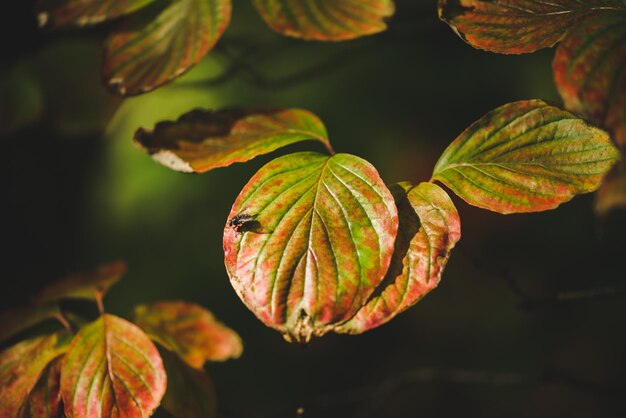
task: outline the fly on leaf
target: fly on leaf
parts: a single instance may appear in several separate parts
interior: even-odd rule
[[[250,232],[261,233],[268,233],[273,232],[263,228],[260,222],[256,219],[256,215],[252,215],[244,212],[242,212],[228,220],[227,226],[234,229],[238,233]]]

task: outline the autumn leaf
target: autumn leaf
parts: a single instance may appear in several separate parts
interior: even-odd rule
[[[379,326],[389,321],[399,314],[415,304],[439,284],[444,269],[452,250],[461,237],[460,220],[457,210],[446,192],[437,185],[430,183],[422,183],[415,187],[395,185],[390,188],[395,197],[399,215],[399,226],[393,258],[385,279],[365,306],[361,308],[353,318],[339,327],[336,332],[358,334]]]
[[[176,122],[159,122],[153,130],[139,129],[135,135],[135,142],[150,154],[153,159],[174,170],[185,172],[205,172],[215,168],[227,166],[237,162],[244,162],[296,142],[308,140],[316,140],[321,142],[332,152],[325,127],[317,117],[308,111],[299,109],[273,110],[238,110],[233,109],[216,111],[194,110],[183,115]]]
[[[212,418],[216,417],[217,402],[213,384],[205,372],[190,367],[176,355],[166,350],[161,350],[164,365],[168,378],[168,383],[166,392],[163,398],[161,406],[171,414],[175,418]]]
[[[553,62],[553,68],[556,85],[567,109],[607,128],[614,134],[615,141],[622,147],[626,147],[626,67],[626,8],[622,13],[608,12],[595,15],[585,20],[572,29],[557,48]]]
[[[608,10],[626,10],[626,2],[622,0],[553,0],[549,1],[539,0],[438,0],[439,17],[451,26],[459,36],[473,47],[497,53],[516,54],[530,53],[542,48],[550,47],[556,44],[576,22],[593,14]]]
[[[393,0],[253,0],[253,3],[268,26],[277,32],[289,36],[308,40],[329,41],[338,41],[351,39],[380,32],[386,29],[386,20],[392,16],[395,10]]]
[[[166,388],[166,377],[161,358],[155,346],[145,334],[136,326],[127,321],[109,314],[104,314],[98,319],[80,330],[73,340],[63,360],[61,376],[61,391],[67,418],[91,417],[95,416],[105,418],[123,416],[129,418],[149,416],[160,403]]]
[[[122,261],[116,261],[111,263],[103,264],[90,272],[71,275],[55,282],[43,289],[34,299],[35,302],[40,303],[56,302],[65,299],[79,299],[96,300],[105,294],[126,272],[126,263]]]
[[[62,357],[56,357],[46,368],[42,374],[30,395],[28,401],[28,406],[24,409],[24,418],[60,418],[64,416],[63,413],[62,402],[60,390],[60,376]]]
[[[192,303],[179,301],[167,301],[137,306],[135,310],[134,322],[141,328],[154,340],[169,350],[177,354],[192,367],[201,369],[206,361],[222,361],[232,358],[237,358],[241,355],[243,348],[240,337],[234,331],[215,319],[212,313],[198,305]]]
[[[1,342],[44,321],[56,318],[60,315],[60,311],[58,305],[54,303],[41,306],[30,306],[22,307],[0,312],[0,342]]]
[[[84,26],[91,25],[132,13],[140,9],[153,2],[155,0],[91,0],[87,1],[83,0],[40,0],[37,6],[38,18],[40,26],[49,26],[55,28],[72,25],[77,26]]]
[[[214,46],[229,24],[231,13],[231,0],[173,0],[160,9],[151,7],[147,10],[132,15],[109,35],[105,43],[103,71],[105,81],[115,92],[123,96],[137,95],[157,88],[186,72],[203,58]]]
[[[273,160],[258,171],[243,189],[232,208],[224,234],[225,263],[232,285],[242,300],[262,322],[282,333],[288,341],[307,342],[313,336],[321,336],[352,317],[364,303],[383,279],[392,255],[398,222],[397,211],[391,194],[372,165],[356,156],[341,153],[330,157],[316,153],[306,152],[287,155]]]
[[[507,104],[488,113],[464,131],[444,152],[434,170],[433,179],[440,181],[469,203],[476,206],[501,213],[533,212],[551,209],[579,194],[594,191],[600,186],[603,178],[620,156],[605,132],[590,125],[570,113],[549,105],[538,99]]]
[[[33,410],[39,410],[40,402],[45,395],[42,387],[38,383],[43,375],[45,380],[47,375],[46,369],[55,359],[63,354],[68,348],[70,335],[64,331],[49,335],[33,338],[19,343],[0,353],[0,417],[26,417]],[[54,408],[54,404],[50,403],[50,408]]]

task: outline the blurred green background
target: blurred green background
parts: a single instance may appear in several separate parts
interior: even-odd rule
[[[100,84],[100,42],[107,27],[61,33],[43,33],[36,28],[32,1],[16,2],[3,12],[2,23],[18,23],[16,31],[3,24],[0,75],[0,142],[5,156],[0,166],[3,197],[2,307],[18,305],[48,281],[120,257],[128,262],[129,272],[105,300],[108,311],[127,316],[135,304],[162,299],[183,299],[201,303],[242,336],[245,347],[242,359],[206,367],[216,386],[222,417],[295,417],[301,407],[305,417],[609,417],[626,415],[626,313],[623,290],[626,222],[623,211],[599,220],[593,213],[593,195],[579,197],[556,210],[538,214],[502,216],[473,208],[454,198],[462,218],[463,236],[438,289],[413,308],[385,326],[360,336],[327,335],[304,348],[284,342],[279,334],[261,325],[236,297],[224,270],[221,236],[229,209],[248,178],[270,158],[297,149],[320,149],[314,144],[302,144],[252,161],[200,175],[184,175],[159,166],[132,144],[133,131],[197,108],[243,106],[302,107],[312,110],[324,120],[337,151],[356,154],[374,163],[386,182],[427,180],[439,155],[465,127],[495,106],[533,97],[560,103],[551,78],[551,49],[524,56],[495,55],[471,49],[437,18],[435,1],[397,0],[397,13],[384,34],[343,43],[308,43],[279,37],[265,26],[248,1],[234,1],[233,21],[217,49],[185,76],[163,89],[123,101],[109,94]],[[609,295],[581,300],[555,300],[561,293],[599,288]],[[534,300],[524,306],[519,289]]]

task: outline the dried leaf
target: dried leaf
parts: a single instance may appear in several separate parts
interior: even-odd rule
[[[499,53],[514,54],[530,53],[542,48],[550,47],[557,43],[575,23],[590,15],[607,10],[626,10],[626,2],[622,0],[499,0],[438,0],[439,17],[451,26],[459,36],[473,47]]]
[[[243,348],[241,340],[237,333],[220,322],[216,320],[211,312],[193,303],[178,301],[167,301],[137,306],[135,310],[134,322],[141,328],[154,340],[169,350],[177,354],[192,367],[201,369],[206,361],[222,361],[232,358],[237,358],[241,355]]]
[[[49,364],[56,358],[62,355],[68,348],[70,336],[66,331],[38,337],[21,342],[0,353],[0,417],[21,417],[30,412],[31,395],[35,410],[42,394],[41,389],[37,384]]]
[[[315,153],[296,153],[277,158],[260,169],[243,189],[232,208],[224,234],[225,263],[233,286],[242,300],[263,323],[279,331],[290,341],[307,342],[313,335],[321,336],[353,316],[384,278],[392,255],[398,222],[397,212],[393,198],[373,166],[358,157],[346,154],[337,154],[331,157]]]
[[[626,10],[621,13],[600,13],[585,20],[572,29],[557,48],[553,63],[553,67],[556,84],[567,109],[599,124],[610,130],[614,135],[615,141],[622,146],[626,146],[626,70]]]
[[[174,170],[185,172],[205,172],[215,168],[227,166],[237,162],[244,162],[296,142],[308,140],[318,140],[331,150],[325,127],[317,117],[308,111],[300,109],[249,111],[231,109],[213,112],[202,110],[194,110],[183,115],[175,122],[159,122],[152,131],[140,129],[135,134],[136,143],[150,153],[153,159]]]
[[[277,32],[287,36],[309,40],[328,41],[338,41],[351,39],[380,32],[386,29],[386,20],[393,15],[395,8],[392,0],[252,0],[255,6],[268,26]]]
[[[38,303],[56,302],[65,299],[79,299],[96,300],[107,292],[111,286],[115,284],[126,272],[126,263],[122,261],[115,261],[100,266],[88,273],[82,273],[69,276],[53,283],[42,290],[34,299]]]
[[[358,334],[382,325],[415,304],[439,284],[444,269],[452,250],[461,237],[460,218],[454,205],[444,190],[432,183],[422,183],[415,187],[407,188],[396,186],[391,188],[396,200],[400,220],[394,255],[386,278],[366,305],[358,311],[355,317],[339,327],[338,332]]]
[[[49,26],[55,28],[66,26],[85,26],[95,24],[134,12],[153,2],[155,0],[43,0],[39,0],[37,7],[39,26]]]
[[[63,361],[61,376],[61,390],[67,418],[98,417],[106,418],[123,416],[129,418],[149,417],[160,403],[166,388],[166,376],[160,355],[152,342],[138,327],[120,318],[105,313],[97,320],[81,329],[74,338]]]
[[[212,49],[223,33],[230,22],[231,0],[173,0],[160,10],[152,8],[144,13],[135,14],[110,34],[106,41],[103,68],[104,78],[109,86],[117,93],[123,96],[137,95],[158,88],[184,73],[197,63]]]
[[[554,208],[578,194],[594,191],[599,187],[604,177],[620,156],[605,132],[590,125],[570,113],[549,105],[539,100],[530,100],[507,104],[488,113],[464,131],[445,151],[435,167],[433,178],[442,182],[470,204],[500,213],[535,212]]]

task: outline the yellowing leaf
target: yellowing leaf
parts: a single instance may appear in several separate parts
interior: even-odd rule
[[[74,338],[63,361],[61,376],[61,389],[66,417],[71,418],[96,417],[106,418],[117,417],[137,418],[150,416],[160,402],[166,388],[166,377],[161,358],[155,346],[145,334],[136,326],[120,318],[105,313],[97,320],[81,329]]]
[[[42,394],[37,384],[49,364],[67,350],[70,336],[65,332],[61,332],[28,340],[17,344],[0,353],[0,417],[18,417],[27,416],[31,409],[31,395],[34,403],[32,406],[37,410],[37,405]]]
[[[92,25],[124,15],[128,14],[140,9],[153,2],[155,0],[40,0],[38,4],[38,18],[40,26],[44,26],[59,27],[71,25],[81,26]]]
[[[599,187],[604,177],[620,156],[605,132],[589,125],[584,121],[567,112],[538,100],[530,100],[507,104],[490,112],[469,127],[446,149],[435,167],[433,179],[441,181],[467,202],[479,207],[502,213],[529,212],[541,211],[554,208],[578,194],[594,191]]]
[[[266,23],[274,30],[284,35],[308,40],[331,41],[337,41],[351,39],[380,32],[386,29],[386,20],[394,14],[394,4],[392,0],[253,0],[253,3]]]
[[[452,250],[461,237],[460,219],[457,210],[448,195],[437,185],[430,183],[422,183],[417,186],[404,188],[397,186],[392,187],[398,208],[400,223],[393,257],[386,278],[365,306],[361,308],[353,318],[339,327],[337,331],[353,334],[357,334],[382,325],[415,304],[439,284],[444,269]]]
[[[243,189],[233,206],[224,233],[225,262],[232,285],[244,303],[265,324],[279,331],[290,341],[307,342],[313,336],[321,336],[352,317],[358,311],[382,280],[387,270],[393,251],[398,222],[397,211],[391,194],[372,165],[358,157],[346,154],[337,154],[331,157],[311,152],[290,154],[273,160],[258,171]]]
[[[109,288],[117,282],[126,271],[126,264],[122,261],[109,262],[98,267],[89,273],[85,273],[72,275],[57,281],[43,289],[35,299],[36,303],[54,302],[66,299],[82,299],[95,300],[107,292]]]
[[[113,31],[106,40],[103,68],[104,77],[108,85],[122,96],[145,93],[161,86],[184,73],[201,60],[214,46],[230,22],[231,0],[173,0],[160,10],[151,8],[144,13],[133,14],[129,20]]]
[[[567,109],[599,124],[610,130],[614,135],[615,142],[626,147],[626,67],[626,9],[622,12],[607,12],[598,14],[585,20],[572,29],[557,48],[553,63],[553,67],[556,84]]]
[[[134,322],[140,327],[153,339],[167,349],[176,353],[191,366],[200,369],[206,361],[222,361],[232,358],[237,358],[241,355],[243,348],[241,340],[238,334],[215,319],[212,313],[205,309],[192,303],[175,301],[168,301],[136,306]]]
[[[305,110],[295,109],[264,111],[247,111],[231,109],[213,112],[201,110],[194,110],[183,115],[175,122],[161,122],[151,131],[140,129],[135,133],[135,141],[150,154],[155,160],[172,169],[184,172],[205,172],[215,168],[227,166],[237,162],[244,162],[296,142],[307,140],[319,140],[332,152],[324,125],[316,116]]]
[[[176,418],[212,418],[216,417],[217,402],[213,384],[205,372],[190,367],[176,355],[166,350],[161,351],[165,369],[168,377],[168,386],[162,402],[162,407]]]
[[[438,0],[439,17],[451,26],[460,37],[474,47],[493,52],[512,54],[530,53],[539,49],[552,46],[558,42],[574,24],[589,15],[608,10],[626,10],[626,2],[622,0],[499,0]]]

